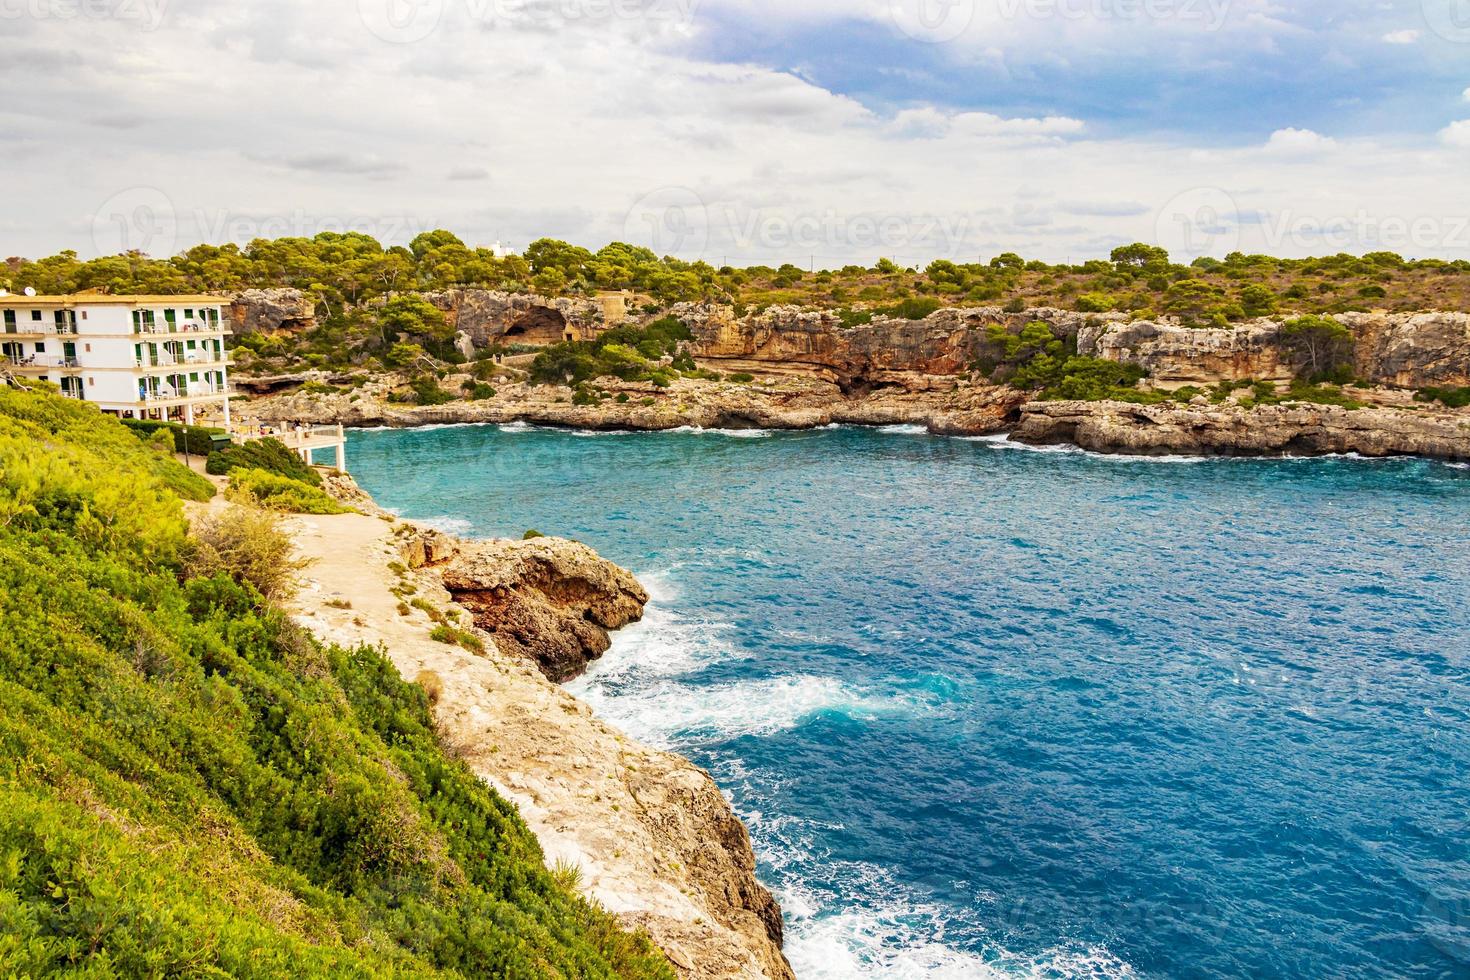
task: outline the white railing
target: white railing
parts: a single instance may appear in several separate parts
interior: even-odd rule
[[[55,368],[75,368],[80,367],[78,359],[74,357],[62,357],[43,355],[32,355],[23,357],[11,356],[5,359],[10,365],[18,367]]]
[[[151,402],[200,397],[227,397],[236,394],[233,386],[226,384],[222,386],[200,384],[187,387],[181,390],[167,387],[162,387],[156,391],[145,391],[140,393],[142,401]]]
[[[17,324],[14,330],[7,327],[3,330],[3,335],[16,336],[24,335],[69,336],[75,336],[78,332],[75,325],[66,325],[58,328],[54,323],[38,323],[32,322]]]
[[[229,333],[229,329],[221,323],[213,325],[196,322],[187,322],[180,324],[145,324],[133,330],[137,334],[156,335],[160,334],[167,335],[183,333]]]

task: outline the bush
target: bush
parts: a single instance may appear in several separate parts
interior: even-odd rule
[[[939,310],[943,306],[939,300],[931,297],[920,297],[903,300],[894,306],[881,311],[886,316],[893,319],[922,320]]]
[[[343,505],[318,488],[297,480],[259,469],[237,469],[232,472],[226,495],[232,500],[282,512],[325,515],[348,513],[351,509]]]
[[[1450,408],[1462,408],[1470,406],[1470,386],[1465,387],[1427,387],[1419,390],[1415,395],[1415,399],[1422,402],[1437,401]]]
[[[210,454],[206,461],[206,471],[212,475],[225,476],[237,469],[252,469],[261,470],[302,482],[314,487],[321,484],[321,476],[296,453],[275,438],[263,438],[232,446],[227,449]]]
[[[307,564],[294,558],[291,540],[281,529],[278,515],[258,508],[232,505],[219,512],[209,514],[195,523],[189,545],[184,552],[184,571],[189,578],[207,578],[223,574],[238,582],[248,583],[265,598],[275,600],[289,598],[295,591],[298,574]]]
[[[92,408],[54,395],[0,391],[0,720],[0,856],[0,960],[16,976],[452,976],[673,978],[672,970],[648,940],[622,931],[611,916],[558,886],[517,810],[438,744],[425,690],[405,682],[379,649],[323,648],[232,573],[184,575],[189,556],[182,506],[170,487],[183,469]]]
[[[206,456],[213,451],[217,440],[223,440],[228,434],[222,429],[183,425],[175,423],[151,420],[121,419],[120,423],[140,438],[146,439],[161,431],[169,433],[172,437],[175,452],[182,454],[186,452],[193,455]]]

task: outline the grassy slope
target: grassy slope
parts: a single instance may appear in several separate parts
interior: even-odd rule
[[[207,497],[209,486],[87,406],[46,394],[0,390],[0,961],[13,976],[67,970],[82,975],[591,976],[669,976],[667,965],[645,940],[619,931],[608,916],[561,890],[544,870],[539,846],[511,807],[442,750],[434,738],[422,690],[405,684],[376,650],[323,649],[244,587],[226,577],[182,582],[177,569],[187,536],[177,494]]]

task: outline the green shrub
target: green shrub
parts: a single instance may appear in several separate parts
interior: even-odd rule
[[[941,309],[943,304],[937,299],[930,297],[920,297],[903,300],[894,306],[880,311],[885,315],[892,319],[922,320]]]
[[[202,456],[206,456],[213,450],[217,440],[222,441],[228,434],[222,429],[194,426],[187,426],[176,423],[151,420],[121,419],[122,425],[132,431],[140,438],[146,439],[161,431],[169,432],[173,439],[175,452]]]
[[[1427,387],[1419,390],[1415,395],[1416,400],[1423,402],[1437,401],[1450,408],[1462,408],[1470,406],[1470,386],[1465,387]]]
[[[259,469],[234,469],[226,493],[230,499],[272,510],[294,513],[325,515],[348,513],[350,510],[320,489],[304,482]]]
[[[232,446],[227,449],[210,454],[206,461],[206,471],[213,475],[225,476],[237,469],[251,469],[262,470],[302,482],[314,487],[321,484],[321,476],[296,453],[274,438],[263,438]]]
[[[745,372],[735,372],[727,375],[727,380],[736,383],[744,384],[753,382],[755,379],[753,375]]]
[[[540,848],[511,805],[438,744],[424,688],[406,683],[378,649],[322,648],[241,578],[187,567],[186,522],[171,484],[189,485],[172,459],[162,459],[113,420],[55,395],[0,391],[0,698],[0,880],[0,959],[15,976],[448,976],[672,978],[670,967],[646,939],[622,931],[608,914],[567,892],[547,870]]]

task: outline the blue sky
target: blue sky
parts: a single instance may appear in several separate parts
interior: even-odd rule
[[[882,18],[835,11],[827,17],[786,20],[743,6],[703,5],[691,50],[715,61],[758,64],[795,74],[879,110],[927,104],[1014,116],[1063,115],[1087,120],[1098,135],[1185,137],[1216,146],[1261,142],[1279,128],[1308,128],[1341,136],[1435,133],[1460,111],[1470,58],[1469,38],[1447,39],[1433,30],[1420,3],[1305,2],[1264,5],[1215,0],[1180,0],[1160,6],[1174,22],[1105,12],[1124,9],[1104,0],[1039,0],[1030,10],[1068,10],[1067,16],[1037,17],[1029,30],[995,30],[980,24],[945,44],[917,40]],[[972,0],[983,10],[1027,9],[1025,3],[1002,9],[1002,0]],[[1450,17],[1458,0],[1425,0],[1425,5],[1443,3]],[[1470,35],[1470,4],[1466,4],[1466,32]]]

